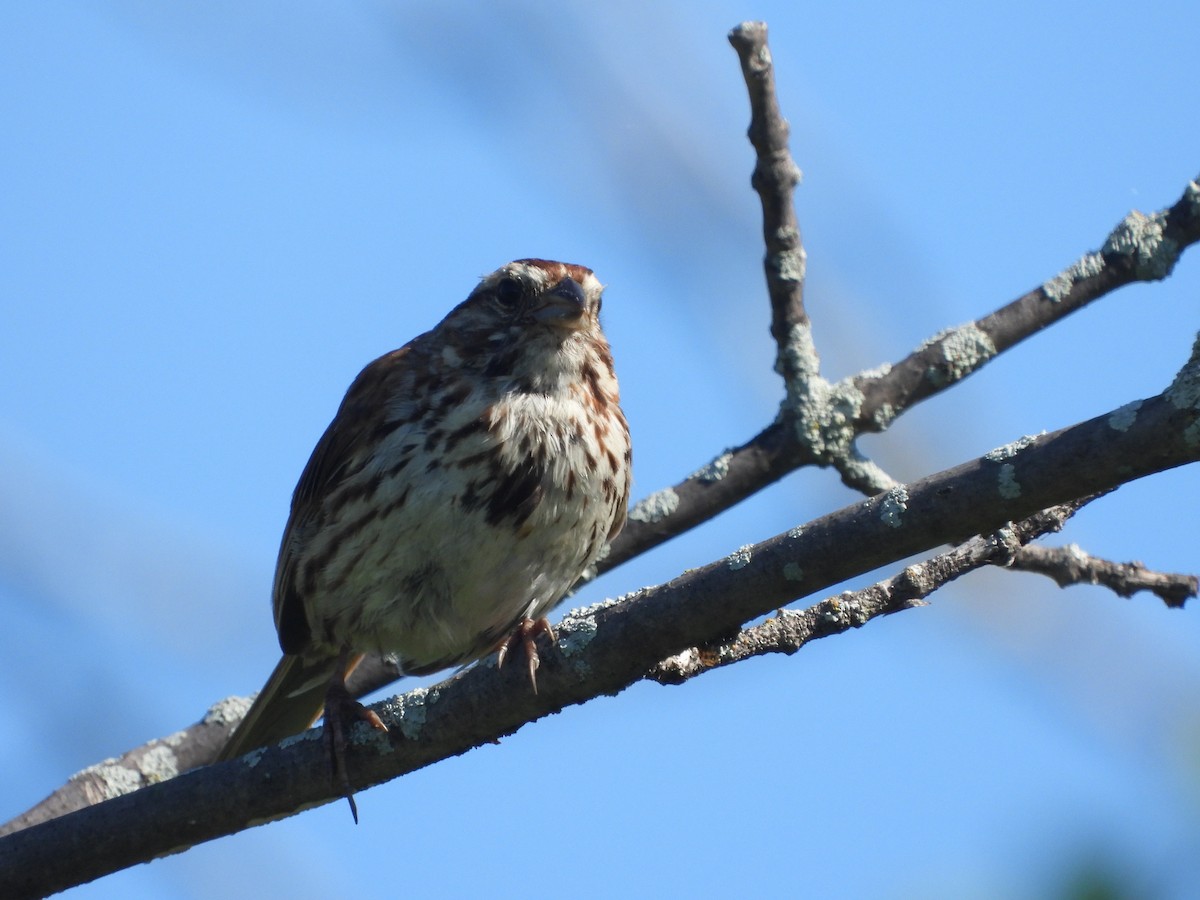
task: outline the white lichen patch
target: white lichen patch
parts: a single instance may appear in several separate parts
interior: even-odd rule
[[[850,459],[856,433],[856,424],[862,414],[865,397],[857,382],[876,380],[889,372],[891,367],[887,364],[832,384],[819,375],[820,359],[813,342],[811,328],[808,324],[795,324],[790,327],[786,341],[780,346],[775,369],[786,378],[786,396],[781,411],[781,420],[791,423],[800,444],[810,450],[819,463],[828,464]],[[895,409],[886,404],[872,414],[879,430],[884,430],[895,416]]]
[[[811,325],[804,323],[798,323],[791,326],[788,332],[787,339],[779,348],[775,368],[780,374],[795,373],[805,381],[819,379],[819,356],[816,351],[812,336]],[[789,384],[789,391],[794,387]]]
[[[825,601],[822,617],[826,623],[843,627],[859,627],[869,620],[870,616],[865,613],[861,603],[855,596],[853,592],[847,591],[836,597]]]
[[[173,749],[160,743],[147,751],[139,760],[138,767],[147,783],[155,783],[168,780],[179,774],[178,758]]]
[[[573,614],[563,620],[556,645],[560,653],[566,657],[571,657],[583,651],[596,635],[598,628],[597,623],[593,615],[577,616]]]
[[[792,582],[798,582],[803,580],[804,576],[804,572],[801,566],[795,562],[788,562],[783,568],[782,572],[785,579]]]
[[[1091,562],[1089,555],[1076,543],[1069,543],[1061,549],[1077,563],[1087,564]]]
[[[897,414],[896,409],[892,404],[884,402],[880,404],[872,416],[872,421],[879,431],[883,431],[890,427]]]
[[[240,722],[248,711],[257,694],[248,697],[232,696],[216,702],[207,710],[202,721],[206,724],[222,724]]]
[[[1135,210],[1127,215],[1110,234],[1104,245],[1102,252],[1131,258],[1134,264],[1134,274],[1140,280],[1160,280],[1170,274],[1179,256],[1180,250],[1177,242],[1165,236],[1166,215],[1161,212],[1148,216]]]
[[[889,427],[896,418],[896,408],[889,403],[881,403],[871,415],[871,420],[875,425],[877,431],[887,431]],[[874,368],[866,368],[855,377],[858,384],[870,384],[887,377],[892,368],[891,362],[884,362]]]
[[[939,344],[945,366],[930,366],[926,375],[934,385],[940,387],[956,382],[970,374],[996,355],[997,351],[992,339],[973,322],[941,332],[925,342],[922,347]]]
[[[877,381],[888,375],[892,369],[892,365],[885,362],[874,368],[864,370],[858,374],[857,378],[861,381]]]
[[[691,477],[702,482],[711,483],[719,481],[726,477],[733,455],[732,450],[727,450],[691,475]]]
[[[279,741],[279,746],[283,748],[304,742],[322,739],[321,732],[313,728],[285,738]],[[262,755],[268,748],[261,748],[246,755],[247,764],[253,766],[257,764]],[[358,732],[352,730],[351,737]],[[364,726],[371,730],[370,726]]]
[[[1192,207],[1200,209],[1200,175],[1197,179],[1191,180],[1185,189],[1184,196]]]
[[[1165,392],[1166,397],[1177,410],[1200,409],[1200,333],[1194,341],[1189,360],[1179,371]]]
[[[137,771],[122,765],[113,757],[85,769],[70,778],[72,782],[86,777],[94,786],[99,787],[103,799],[109,799],[133,792],[143,786],[143,779]]]
[[[99,784],[105,800],[136,791],[143,785],[142,776],[136,770],[126,768],[114,760],[107,760],[99,764],[84,769],[84,773],[95,776],[95,781],[91,784]]]
[[[1101,254],[1094,252],[1089,252],[1063,271],[1042,285],[1043,292],[1048,299],[1056,303],[1067,297],[1074,284],[1085,279],[1096,275],[1104,270],[1104,261]]]
[[[416,688],[406,693],[391,698],[385,705],[391,727],[398,727],[402,735],[409,740],[418,740],[428,718],[428,708],[440,698],[440,692],[435,688]],[[378,748],[382,752],[390,751],[390,744],[382,732],[367,727],[354,729],[357,736],[366,732],[382,741]]]
[[[896,481],[872,460],[863,456],[851,448],[849,456],[838,463],[838,468],[847,482],[860,486],[864,486],[873,494],[889,490],[896,485]]]
[[[851,380],[847,379],[832,385],[822,380],[815,384],[808,398],[809,402],[797,408],[797,429],[801,438],[822,461],[846,456],[856,435],[855,424],[865,399],[864,395]]]
[[[615,598],[607,598],[587,606],[571,609],[563,618],[563,622],[568,623],[574,620],[589,618],[602,610],[617,606],[628,600],[635,598],[649,588],[643,588]]]
[[[803,246],[798,246],[793,249],[781,251],[771,257],[771,263],[781,280],[797,283],[802,283],[806,276],[806,269],[807,257]],[[794,229],[780,231],[781,236],[795,240],[797,236]],[[798,183],[800,176],[800,171],[797,167],[794,173]]]
[[[1046,433],[1042,431],[1039,435],[1026,435],[1008,444],[994,449],[985,454],[984,458],[993,462],[1000,462],[1013,457],[1035,443],[1038,437]]]
[[[1125,432],[1135,423],[1138,411],[1142,404],[1142,400],[1135,400],[1119,408],[1110,415],[1107,422],[1111,429],[1121,432]]]
[[[789,339],[780,352],[777,370],[787,376],[785,409],[789,414],[800,443],[811,450],[818,460],[826,463],[846,456],[855,436],[854,424],[860,414],[865,397],[850,377],[833,385],[819,375],[819,357],[812,342],[811,328],[806,325],[793,325],[789,333]]]
[[[1021,495],[1021,488],[1016,476],[1016,468],[1010,463],[1005,463],[1000,466],[998,481],[998,490],[1001,497],[1005,499],[1015,499]]]
[[[787,537],[794,539],[799,539],[804,533],[804,526],[795,526],[786,533]]]
[[[891,528],[899,528],[902,524],[902,513],[907,510],[907,504],[909,496],[904,485],[898,485],[889,491],[882,501],[880,508],[880,519]]]
[[[922,593],[927,593],[931,588],[926,567],[920,563],[915,563],[906,567],[903,571],[904,576],[910,584],[917,588]]]
[[[636,504],[628,513],[628,518],[632,520],[647,523],[656,523],[668,517],[677,509],[679,502],[678,494],[671,488],[666,488],[648,496]]]
[[[703,667],[699,651],[693,647],[666,658],[659,663],[659,668],[666,671],[673,671],[688,672]]]
[[[739,570],[743,568],[751,562],[753,547],[752,545],[744,545],[727,557],[727,564],[730,569],[735,570]]]

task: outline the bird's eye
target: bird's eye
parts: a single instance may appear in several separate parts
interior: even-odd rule
[[[495,299],[501,307],[511,310],[517,307],[520,302],[524,292],[521,282],[514,278],[506,277],[498,282],[494,290]]]

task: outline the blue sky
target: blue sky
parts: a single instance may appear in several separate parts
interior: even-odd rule
[[[268,599],[277,544],[294,481],[352,377],[364,363],[433,325],[482,275],[514,257],[541,256],[588,264],[609,287],[604,308],[635,440],[636,497],[674,482],[769,422],[782,393],[772,363],[744,86],[725,32],[744,18],[766,19],[804,185],[796,197],[809,256],[808,308],[830,377],[897,359],[934,332],[990,312],[1092,250],[1129,210],[1167,207],[1200,170],[1191,5],[847,3],[835,9],[780,3],[549,4],[229,3],[171,5],[131,2],[5,4],[0,10],[0,168],[0,604],[6,702],[0,710],[0,819],[29,807],[78,769],[195,721],[216,698],[258,689],[278,656]],[[1075,869],[1096,863],[1159,896],[1183,896],[1200,875],[1193,849],[1200,838],[1200,617],[1082,587],[1063,592],[1031,576],[986,572],[934,597],[934,604],[778,659],[756,660],[673,689],[646,685],[539,722],[504,742],[360,795],[360,827],[340,803],[111,877],[75,892],[80,897],[336,896],[381,888],[431,897],[555,890],[578,896],[704,895],[930,897],[1049,896]],[[896,478],[911,480],[1032,432],[1055,429],[1163,389],[1196,334],[1200,264],[1187,254],[1168,283],[1127,288],[1027,343],[863,444]],[[1198,473],[1184,470],[1129,486],[1082,513],[1059,540],[1167,570],[1200,572],[1195,537]],[[653,583],[854,500],[831,473],[807,471],[589,587],[581,603]]]

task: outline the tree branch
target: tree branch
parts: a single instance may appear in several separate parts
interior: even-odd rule
[[[839,417],[830,415],[840,401],[832,385],[820,375],[820,358],[811,336],[811,326],[803,302],[806,256],[794,205],[794,189],[802,176],[789,151],[789,126],[780,109],[776,94],[773,63],[767,41],[767,26],[760,22],[746,22],[733,29],[728,38],[738,54],[751,105],[751,123],[747,134],[757,156],[751,182],[761,201],[765,247],[764,267],[771,310],[771,333],[777,344],[775,369],[784,379],[786,395],[780,412],[800,450],[812,456],[795,463],[813,462],[835,466],[846,484],[868,495],[892,488],[896,482],[857,450],[851,437],[832,442],[826,440],[829,422],[841,422]]]
[[[1051,532],[1057,532],[1077,510],[1102,495],[1096,495],[1050,508],[1016,523],[1011,523],[988,536],[977,536],[948,551],[908,567],[896,575],[859,591],[848,591],[802,610],[779,610],[773,617],[742,630],[736,637],[705,646],[690,648],[655,665],[648,677],[663,684],[680,684],[697,676],[752,657],[777,653],[792,655],[809,642],[860,627],[876,617],[926,605],[925,598],[957,578],[988,565],[1009,566],[1029,541]]]
[[[959,466],[842,509],[660,585],[568,615],[560,625],[557,651],[543,658],[537,695],[528,690],[521,671],[496,669],[489,662],[474,666],[432,689],[420,689],[375,705],[390,733],[353,731],[348,763],[353,787],[358,791],[507,735],[529,722],[598,696],[615,694],[644,677],[664,658],[736,632],[747,621],[857,574],[930,549],[964,534],[988,532],[1052,506],[1200,458],[1200,340],[1172,385],[1160,395],[1054,433],[1024,439]],[[331,785],[317,730],[237,760],[206,767],[0,838],[0,897],[40,896],[188,846],[337,799],[340,792]]]
[[[810,323],[803,302],[806,257],[793,200],[794,189],[802,176],[789,151],[789,126],[781,111],[776,95],[773,64],[767,42],[767,26],[760,22],[745,22],[733,29],[727,37],[738,55],[750,99],[751,115],[748,137],[756,152],[756,165],[750,182],[761,200],[765,248],[764,267],[772,313],[771,332],[778,346],[776,369],[788,383],[817,376],[819,362],[814,356],[796,357],[790,353],[792,330]]]
[[[1015,345],[1075,311],[1131,282],[1164,277],[1183,250],[1200,240],[1200,179],[1190,182],[1175,205],[1149,216],[1133,212],[1106,238],[1101,251],[1087,255],[1039,287],[977,321],[938,333],[897,363],[854,375],[833,384],[819,380],[825,387],[785,401],[780,418],[744,444],[727,451],[678,484],[655,493],[634,507],[629,523],[595,570],[598,575],[708,520],[803,465],[828,464],[841,453],[852,461],[838,464],[852,472],[864,472],[851,459],[854,440],[863,433],[881,432],[910,407],[947,389]],[[811,333],[803,327],[796,333],[797,355],[810,354]],[[888,485],[888,480],[872,480],[868,464],[862,479],[851,479],[852,486]],[[1141,245],[1134,245],[1132,235],[1142,235]],[[1128,223],[1152,223],[1138,229]]]
[[[1181,196],[1172,206],[1148,216],[1133,210],[1109,233],[1100,250],[1089,253],[1040,286],[985,317],[934,336],[901,362],[876,372],[853,376],[849,381],[863,395],[852,424],[857,433],[884,430],[896,414],[956,383],[1006,350],[1057,321],[1121,287],[1134,282],[1160,280],[1170,273],[1184,250],[1200,239],[1200,177],[1188,183]]]
[[[0,826],[0,838],[31,826],[174,777],[181,772],[210,763],[249,707],[248,699],[232,697],[214,704],[200,721],[167,737],[153,740],[131,750],[119,757],[105,760],[71,776],[65,785],[27,811]]]
[[[1044,575],[1051,578],[1061,587],[1082,584],[1102,585],[1122,597],[1129,598],[1139,591],[1146,590],[1158,596],[1168,607],[1181,608],[1188,599],[1195,597],[1200,586],[1200,579],[1190,574],[1156,572],[1147,568],[1140,562],[1118,563],[1094,557],[1086,553],[1076,543],[1052,548],[1036,546],[1025,547],[1015,557],[1012,568]]]

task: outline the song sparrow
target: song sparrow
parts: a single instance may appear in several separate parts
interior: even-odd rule
[[[284,656],[220,756],[225,760],[308,728],[324,708],[336,771],[345,721],[359,715],[382,729],[380,720],[349,697],[344,678],[363,653],[395,654],[406,673],[423,674],[478,659],[516,637],[530,651],[530,676],[538,663],[532,640],[542,619],[624,525],[629,493],[631,449],[608,344],[599,324],[602,286],[586,267],[527,258],[509,264],[490,275],[432,330],[369,364],[355,380],[300,476],[282,541],[274,586],[274,614]]]

